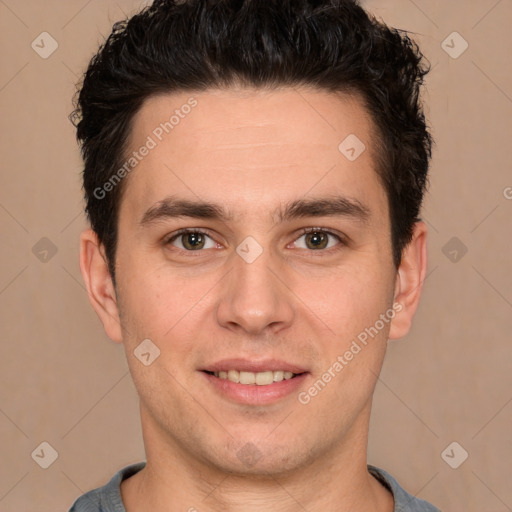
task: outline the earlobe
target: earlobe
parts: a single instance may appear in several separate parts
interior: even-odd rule
[[[397,273],[395,287],[394,307],[396,314],[392,321],[388,337],[390,339],[398,339],[404,336],[409,332],[412,322],[413,317],[418,306],[425,277],[427,268],[427,228],[424,222],[419,221],[415,223],[412,240],[404,250],[401,263]]]
[[[114,341],[119,343],[122,342],[122,333],[121,329],[115,289],[104,252],[103,247],[100,243],[96,234],[92,229],[87,229],[81,233],[80,242],[80,266],[82,275],[88,294],[91,304],[98,315],[104,327],[106,334]]]

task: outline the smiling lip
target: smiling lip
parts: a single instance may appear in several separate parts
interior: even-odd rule
[[[296,394],[309,374],[303,367],[277,360],[252,361],[245,359],[226,359],[207,366],[201,372],[213,388],[214,392],[231,401],[247,405],[264,405],[274,403],[292,393]],[[233,370],[256,373],[281,370],[295,374],[293,378],[265,385],[249,384],[241,384],[217,377],[212,373]]]
[[[295,374],[307,373],[307,370],[296,365],[288,363],[284,361],[274,359],[270,359],[261,361],[247,360],[249,359],[234,358],[236,359],[227,359],[216,362],[201,369],[203,371],[214,372],[234,370],[257,373],[267,371],[289,371]]]

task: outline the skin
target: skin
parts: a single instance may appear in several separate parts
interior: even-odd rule
[[[244,511],[393,511],[393,495],[366,471],[369,418],[373,393],[389,339],[401,338],[408,332],[419,301],[426,270],[426,225],[419,221],[398,270],[393,266],[387,196],[375,171],[373,123],[358,98],[308,89],[285,88],[272,91],[236,89],[162,95],[148,99],[134,119],[128,150],[137,150],[156,127],[192,96],[199,104],[144,158],[127,178],[120,208],[115,289],[95,233],[87,229],[81,236],[81,269],[92,304],[111,339],[125,346],[129,367],[139,394],[147,467],[122,483],[122,495],[127,511]],[[358,334],[374,324],[395,302],[402,310],[306,405],[299,403],[296,392],[268,405],[245,405],[228,400],[215,391],[199,370],[220,359],[238,357],[256,360],[275,358],[300,365],[309,372],[299,392],[310,388],[350,346]],[[280,222],[274,214],[288,202],[302,198],[331,197],[335,194],[358,200],[370,210],[368,222],[345,216],[306,217]],[[230,209],[234,217],[228,221],[187,218],[167,218],[142,226],[141,219],[149,208],[168,196],[213,202]],[[183,237],[167,241],[180,228],[200,228],[208,233],[205,249],[185,251]],[[353,163],[342,155],[337,147],[349,134],[356,134],[367,148]],[[133,354],[140,341],[149,338],[162,351],[154,363],[145,367]],[[327,248],[316,248],[301,228],[322,228],[344,237],[345,244],[330,235]],[[237,246],[250,235],[264,250],[250,265],[236,253]],[[259,460],[250,466],[236,455],[247,442],[259,452]]]

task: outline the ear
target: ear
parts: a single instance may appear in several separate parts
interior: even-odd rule
[[[427,228],[424,222],[420,221],[415,223],[411,242],[406,247],[402,255],[402,260],[397,273],[395,284],[394,303],[393,307],[396,312],[395,316],[392,320],[388,338],[393,339],[398,339],[403,337],[409,332],[412,322],[413,317],[418,306],[425,277],[427,268]]]
[[[80,266],[82,275],[88,294],[92,306],[98,315],[104,327],[107,336],[114,341],[120,343],[122,342],[122,334],[120,323],[116,294],[112,279],[108,267],[107,262],[103,247],[100,243],[96,234],[92,229],[87,229],[81,233],[80,242]]]

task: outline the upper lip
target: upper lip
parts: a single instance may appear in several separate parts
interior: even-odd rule
[[[208,365],[201,369],[201,371],[217,372],[222,371],[236,370],[257,373],[267,371],[288,371],[297,374],[304,373],[308,371],[297,365],[280,360],[274,359],[269,359],[257,361],[240,358],[236,358],[232,359],[224,359]]]

